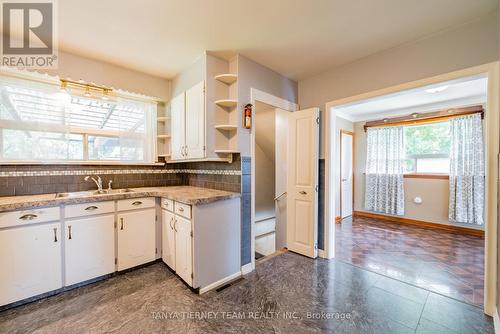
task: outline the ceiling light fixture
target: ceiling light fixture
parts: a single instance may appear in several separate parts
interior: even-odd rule
[[[87,84],[85,91],[84,96],[89,97],[91,97],[90,88]]]
[[[445,90],[449,87],[448,85],[444,85],[442,86],[441,86],[433,88],[426,89],[425,92],[430,93],[432,94],[441,92]]]

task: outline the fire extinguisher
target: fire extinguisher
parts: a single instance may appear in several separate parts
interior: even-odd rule
[[[250,129],[251,127],[251,120],[252,108],[252,104],[246,104],[244,107],[244,126],[246,129]]]

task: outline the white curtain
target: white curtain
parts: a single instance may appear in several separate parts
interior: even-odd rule
[[[367,131],[366,181],[365,198],[365,209],[372,211],[396,215],[404,215],[403,162],[404,155],[403,136],[403,127],[395,127],[368,128]]]
[[[449,218],[451,222],[484,225],[484,206],[485,184],[484,148],[483,139],[482,120],[479,114],[464,116],[451,119],[450,124],[451,139],[450,148],[450,173],[449,177],[450,185],[449,212]]]

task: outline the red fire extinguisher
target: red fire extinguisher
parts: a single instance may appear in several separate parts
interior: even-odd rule
[[[244,107],[244,126],[246,129],[250,129],[251,127],[251,120],[252,108],[252,104],[246,104]]]

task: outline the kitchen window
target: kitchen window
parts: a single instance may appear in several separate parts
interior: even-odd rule
[[[405,126],[404,131],[405,161],[404,166],[406,174],[420,174],[449,174],[450,162],[449,156],[450,150],[450,126],[448,121],[437,122],[419,125]]]
[[[97,94],[89,96],[76,88],[66,91],[61,91],[56,79],[53,83],[49,83],[5,75],[0,77],[0,162],[41,163],[95,162],[100,164],[111,163],[154,163],[156,156],[156,102],[142,99],[129,98],[120,94],[103,98]]]

